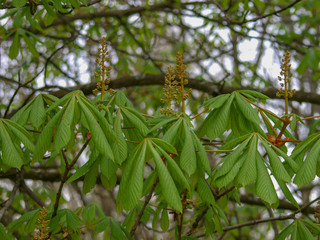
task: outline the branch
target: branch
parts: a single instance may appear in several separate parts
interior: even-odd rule
[[[22,178],[21,177],[21,173],[18,173],[18,175],[16,179],[15,184],[11,192],[9,199],[4,202],[3,206],[0,210],[0,221],[2,220],[5,215],[6,212],[11,205],[18,190],[20,186]],[[1,203],[0,205],[2,205]]]
[[[89,138],[82,147],[71,163],[67,165],[64,173],[61,179],[60,185],[56,196],[56,200],[55,200],[53,213],[51,218],[53,218],[56,216],[58,209],[59,205],[59,201],[61,197],[63,187],[65,183],[69,177],[68,176],[70,171],[77,161],[87,146],[90,140],[90,138]]]
[[[29,197],[35,201],[40,207],[44,207],[45,205],[43,201],[26,185],[24,181],[22,181],[21,184],[21,190],[29,195]]]
[[[225,87],[221,88],[218,83],[203,81],[197,79],[189,78],[188,87],[207,93],[212,96],[217,96],[221,94],[225,94],[230,93],[237,90],[252,90],[260,92],[264,94],[273,99],[283,99],[280,97],[276,96],[277,89],[273,88],[263,89],[258,89],[246,87]],[[164,85],[164,75],[158,74],[160,75],[129,76],[127,77],[122,77],[111,81],[110,86],[111,88],[116,89],[140,86]],[[293,97],[288,99],[292,101],[311,103],[320,105],[320,95],[313,93],[309,92],[297,91]],[[96,83],[95,83],[81,85],[79,86],[67,88],[63,90],[53,91],[48,92],[57,97],[61,98],[66,94],[70,92],[78,89],[83,91],[85,95],[90,95],[96,87]]]

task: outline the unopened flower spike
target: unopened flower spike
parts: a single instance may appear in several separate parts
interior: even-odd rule
[[[101,46],[102,47],[98,48],[98,53],[96,59],[96,63],[100,66],[99,70],[95,72],[95,76],[101,79],[101,80],[102,81],[97,83],[97,87],[93,92],[97,94],[97,93],[101,92],[101,99],[102,101],[106,91],[113,92],[113,89],[109,89],[109,85],[111,80],[110,75],[112,67],[110,65],[110,59],[109,54],[108,45],[105,38],[102,38],[100,41]]]

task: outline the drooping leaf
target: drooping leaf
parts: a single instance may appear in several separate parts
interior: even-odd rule
[[[132,125],[140,131],[143,136],[145,136],[147,135],[149,131],[145,123],[144,119],[143,119],[139,116],[137,112],[130,108],[128,108],[122,107],[121,110],[122,114],[124,114]]]
[[[271,179],[267,170],[266,166],[265,166],[263,161],[264,161],[260,154],[258,152],[259,156],[256,162],[257,168],[257,179],[255,185],[255,189],[256,193],[263,201],[268,203],[270,206],[275,207],[278,205],[278,198],[274,187]]]
[[[35,129],[39,129],[39,127],[45,122],[46,118],[46,113],[43,100],[41,95],[40,95],[36,97],[34,103],[32,104],[32,108],[30,112],[30,122],[33,123],[31,124],[37,128]]]
[[[147,148],[146,141],[144,141],[138,145],[129,159],[127,160],[125,168],[123,172],[117,199],[117,208],[120,212],[122,209],[129,210],[133,209],[137,204],[141,196],[143,188],[143,177],[144,167],[146,152]]]
[[[94,164],[98,158],[99,157],[99,153],[97,151],[93,151],[90,156],[88,161],[81,167],[72,175],[71,176],[67,181],[67,183],[70,183],[81,177],[87,173],[89,173],[88,172]]]
[[[203,104],[204,107],[210,109],[214,108],[215,109],[220,108],[227,100],[230,96],[230,94],[222,94],[218,96],[208,100]]]
[[[249,146],[247,157],[244,161],[243,165],[240,170],[238,175],[237,176],[237,183],[242,186],[246,186],[251,183],[252,183],[256,180],[257,176],[257,168],[256,161],[257,161],[256,156],[256,155],[260,154],[257,152],[257,135],[254,135],[251,140],[251,142]]]
[[[38,158],[43,156],[44,153],[48,150],[54,136],[53,135],[55,129],[64,112],[65,111],[61,110],[56,114],[54,116],[48,123],[44,128],[41,133],[38,139],[37,144],[35,150],[35,159],[39,159]]]
[[[211,173],[211,165],[210,167],[208,156],[204,148],[196,134],[191,130],[190,131],[192,136],[193,142],[195,149],[197,157],[197,161],[201,164],[204,170],[209,174]]]
[[[14,143],[5,125],[1,119],[0,122],[0,136],[1,142],[2,156],[2,160],[7,166],[15,168],[19,168],[22,166],[23,162],[22,155],[22,151]]]
[[[9,55],[10,59],[14,59],[18,56],[20,45],[20,35],[17,30],[14,36],[12,44],[9,49]]]
[[[249,103],[245,100],[242,95],[236,92],[235,95],[235,99],[237,103],[237,105],[239,109],[248,121],[252,122],[252,124],[257,124],[255,125],[259,126],[260,122],[258,114],[258,110],[257,112],[255,108],[254,110]]]
[[[262,99],[262,100],[269,99],[269,97],[259,92],[251,90],[242,90],[238,91],[239,93],[244,94],[248,94],[254,97]]]
[[[14,122],[9,120],[2,120],[5,124],[18,139],[22,142],[24,146],[32,152],[36,151],[35,150],[35,147],[32,141],[33,141],[33,139],[31,135],[22,127]]]
[[[68,103],[64,106],[63,110],[64,112],[59,122],[59,124],[56,128],[54,140],[55,150],[59,151],[69,143],[71,139],[71,137],[74,137],[74,124],[73,124],[76,100],[73,96]]]
[[[79,103],[81,108],[81,112],[85,117],[87,121],[89,130],[91,134],[92,141],[93,141],[97,149],[100,152],[105,156],[110,158],[110,159],[114,160],[114,155],[104,131],[101,126],[101,120],[106,122],[103,124],[108,125],[105,118],[104,120],[100,119],[99,123],[97,119],[97,114],[93,113],[89,107],[83,101],[79,100]]]
[[[159,155],[152,145],[150,141],[148,141],[148,145],[149,149],[150,150],[153,157],[153,159],[156,165],[156,170],[158,174],[159,178],[159,182],[161,187],[161,191],[163,195],[163,196],[169,205],[171,206],[176,210],[180,212],[182,211],[182,206],[180,196],[178,191],[175,185],[173,180],[164,163]]]
[[[169,226],[169,217],[168,212],[165,208],[164,210],[163,208],[161,216],[160,224],[162,231],[166,232],[168,230]]]
[[[272,173],[278,178],[285,182],[291,182],[291,178],[284,167],[281,161],[275,152],[267,143],[263,138],[259,137],[261,142],[266,150],[268,156],[272,169]]]
[[[83,193],[85,194],[91,191],[93,188],[95,186],[98,175],[99,165],[100,161],[95,161],[93,165],[92,165],[87,173],[84,178],[83,185]]]
[[[191,175],[195,172],[197,165],[197,161],[195,149],[191,133],[187,126],[186,125],[184,121],[183,124],[183,128],[184,140],[181,153],[180,156],[180,165],[183,170],[190,176]]]
[[[218,137],[224,133],[227,129],[228,123],[229,122],[230,108],[235,95],[231,94],[226,102],[221,107],[210,112],[208,116],[206,117],[204,121],[200,126],[197,131],[197,136],[201,137],[205,135],[209,137],[211,139]]]
[[[222,159],[223,164],[217,171],[214,176],[215,178],[215,179],[228,173],[232,168],[238,160],[243,151],[247,146],[252,137],[253,136],[248,136],[246,140],[241,143],[233,152]]]
[[[317,163],[319,159],[320,153],[320,140],[316,141],[307,156],[304,162],[298,171],[297,170],[296,176],[294,179],[294,183],[296,183],[299,187],[301,186],[309,183],[315,178],[317,169]]]
[[[160,152],[165,158],[167,162],[168,166],[168,170],[169,170],[171,174],[174,179],[178,179],[176,180],[187,189],[190,191],[190,186],[182,171],[174,159],[173,159],[168,155],[165,150],[157,146],[157,148]]]
[[[215,199],[210,189],[210,188],[207,183],[206,183],[204,179],[200,178],[199,179],[197,183],[197,192],[202,200],[203,201],[208,204],[215,204]]]
[[[117,163],[121,164],[126,158],[128,154],[128,149],[127,144],[123,135],[123,133],[121,129],[121,120],[120,113],[118,110],[117,113],[116,118],[114,124],[114,129],[116,137],[116,139],[115,146],[117,147],[117,151],[114,151],[115,155],[115,159]]]
[[[151,141],[158,146],[167,152],[167,153],[171,153],[176,155],[178,154],[175,148],[169,143],[161,139],[157,138],[150,138]]]

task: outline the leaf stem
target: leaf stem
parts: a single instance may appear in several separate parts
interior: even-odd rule
[[[272,130],[275,136],[277,136],[277,133],[273,126],[272,126],[270,122],[263,112],[262,113],[261,109],[258,109],[259,112],[267,124]]]
[[[209,110],[207,107],[206,109],[201,112],[197,114],[191,118],[192,120],[201,115]]]

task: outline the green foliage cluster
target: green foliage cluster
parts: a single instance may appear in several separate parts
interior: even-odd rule
[[[198,115],[192,117],[176,108],[175,114],[171,115],[156,113],[152,116],[142,114],[135,109],[122,91],[104,93],[103,100],[99,94],[93,100],[89,100],[80,90],[69,93],[60,99],[47,94],[40,94],[17,112],[11,119],[0,119],[0,134],[1,148],[0,169],[5,172],[13,168],[28,170],[31,165],[40,163],[50,165],[56,157],[62,161],[64,176],[54,205],[49,206],[46,214],[40,209],[27,212],[4,228],[0,224],[0,239],[11,239],[13,232],[18,232],[21,240],[38,230],[40,221],[52,236],[63,238],[81,239],[82,231],[94,231],[94,237],[103,231],[104,239],[131,239],[139,222],[147,222],[152,218],[152,227],[156,228],[159,221],[163,232],[169,229],[169,213],[173,214],[176,229],[175,234],[177,239],[195,239],[188,236],[199,230],[193,229],[191,233],[186,233],[187,226],[195,221],[194,218],[184,218],[184,213],[193,209],[205,213],[205,236],[213,236],[215,232],[223,233],[223,222],[228,223],[225,213],[227,206],[222,203],[232,196],[237,200],[239,189],[246,187],[253,188],[256,194],[265,204],[275,208],[279,205],[279,193],[274,186],[276,181],[285,196],[299,212],[300,207],[291,192],[289,187],[292,182],[300,186],[310,183],[316,176],[320,176],[320,133],[315,133],[299,143],[289,156],[285,143],[291,140],[295,141],[291,132],[297,124],[292,125],[290,121],[298,121],[300,117],[291,114],[280,117],[256,104],[257,99],[265,101],[269,98],[258,92],[247,90],[241,90],[208,99],[202,106],[208,113],[199,127],[194,127],[193,122]],[[119,188],[116,201],[118,213],[124,211],[128,213],[123,225],[105,214],[95,203],[76,210],[59,208],[60,195],[64,183],[71,183],[83,177],[83,194],[90,192],[99,178],[104,187],[112,190],[119,180]],[[276,239],[284,239],[287,235],[294,239],[312,239],[320,234],[320,228],[314,221],[295,218],[294,213],[287,218],[296,219],[278,235]],[[81,167],[72,171],[80,155],[87,146],[88,161]],[[225,143],[216,151],[204,143],[217,138],[225,139]],[[212,163],[207,156],[212,157],[212,150],[217,155],[224,152],[219,163]],[[76,146],[82,146],[77,155],[68,151]],[[150,199],[154,195],[156,206],[150,206]],[[185,88],[183,80],[177,87]],[[50,160],[44,160],[44,156],[50,154]],[[181,102],[189,103],[185,97]],[[281,140],[282,131],[286,138]],[[145,203],[141,200],[146,195]]]

